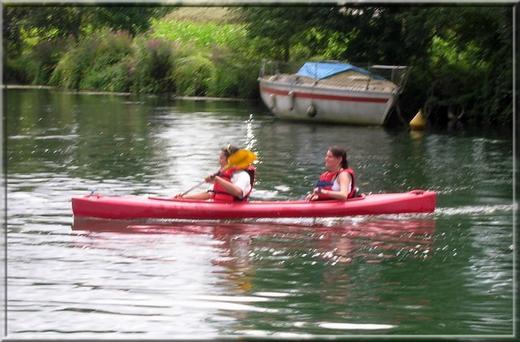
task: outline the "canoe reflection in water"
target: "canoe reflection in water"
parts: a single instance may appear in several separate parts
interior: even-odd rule
[[[427,258],[431,255],[435,229],[435,219],[429,216],[409,217],[398,216],[394,218],[364,218],[360,221],[339,219],[324,219],[300,221],[274,220],[207,221],[201,222],[174,220],[115,220],[80,217],[75,217],[72,229],[76,231],[121,233],[132,234],[187,234],[206,235],[223,243],[221,247],[229,251],[228,256],[240,262],[249,262],[249,259],[267,251],[273,253],[324,259],[332,263],[349,263],[356,259],[361,259],[371,263],[380,262],[389,258]]]

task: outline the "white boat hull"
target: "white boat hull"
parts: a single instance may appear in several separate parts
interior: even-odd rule
[[[382,125],[395,102],[397,95],[395,91],[385,92],[362,89],[349,89],[338,87],[323,87],[312,85],[301,85],[272,81],[263,78],[259,79],[261,96],[264,103],[276,117],[285,119],[324,122],[332,122],[356,125]]]

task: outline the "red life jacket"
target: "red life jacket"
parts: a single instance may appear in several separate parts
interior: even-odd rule
[[[335,172],[327,171],[321,174],[319,180],[315,186],[325,190],[332,190],[332,185],[333,187],[334,182],[341,172],[347,172],[351,178],[351,189],[346,198],[351,198],[355,196],[356,191],[355,182],[355,172],[350,168],[345,169],[341,169]],[[319,193],[318,197],[320,200],[331,199],[328,195],[323,194]]]
[[[213,188],[212,192],[214,193],[213,201],[224,202],[247,201],[252,190],[255,179],[256,168],[254,166],[250,166],[242,171],[249,173],[251,187],[250,191],[241,198],[234,196],[230,194],[219,184],[215,182]],[[233,168],[229,168],[221,172],[217,175],[230,182],[232,177],[235,172],[243,170],[241,169]]]

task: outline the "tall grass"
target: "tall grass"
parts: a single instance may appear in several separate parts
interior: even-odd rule
[[[63,87],[69,89],[92,89],[108,91],[128,91],[130,83],[128,68],[129,57],[132,52],[132,39],[127,33],[123,32],[100,31],[85,39],[79,41],[75,46],[65,53],[55,68],[50,81],[51,84]]]
[[[153,20],[150,31],[135,38],[126,33],[107,30],[94,31],[61,49],[48,45],[34,46],[24,58],[8,60],[7,64],[13,79],[34,83],[55,85],[66,89],[145,93],[174,93],[178,95],[196,96],[255,97],[257,90],[256,79],[260,64],[252,59],[251,47],[247,45],[246,30],[242,24],[225,22],[180,20],[173,17],[169,17],[157,20]],[[23,68],[29,60],[32,68]]]
[[[143,38],[138,38],[134,45],[134,57],[131,64],[131,71],[133,80],[132,91],[142,93],[163,93],[170,92],[175,90],[175,83],[171,75],[174,63],[174,45],[169,41],[158,39],[147,40]]]
[[[257,83],[258,71],[260,68],[260,61],[248,58],[241,54],[233,51],[220,49],[213,49],[212,59],[216,66],[215,80],[210,91],[213,96],[229,97],[252,98],[256,96],[258,87]]]
[[[88,68],[90,63],[93,59],[95,49],[93,49],[97,43],[97,40],[90,38],[79,43],[64,54],[54,70],[50,79],[50,84],[69,89],[79,90],[80,83],[84,73]]]
[[[24,51],[18,56],[12,56],[5,53],[4,66],[4,75],[6,83],[39,84],[47,84],[56,65],[66,50],[68,43],[66,39],[51,38],[40,40],[31,45],[31,48]]]
[[[201,53],[179,58],[176,62],[176,66],[173,73],[176,84],[176,93],[179,95],[194,96],[199,96],[212,95],[211,90],[215,81],[216,68],[213,62],[206,56]]]
[[[245,42],[247,32],[244,25],[240,24],[219,23],[211,22],[195,22],[186,20],[166,19],[152,20],[150,37],[175,41],[182,44],[190,44],[200,48],[210,48],[216,46],[225,47],[235,47]]]

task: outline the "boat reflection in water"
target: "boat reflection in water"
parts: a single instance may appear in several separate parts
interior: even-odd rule
[[[165,220],[115,220],[80,217],[74,217],[73,231],[106,232],[133,234],[188,234],[205,235],[222,242],[221,247],[229,251],[229,257],[242,259],[257,255],[254,249],[289,252],[293,255],[308,255],[310,249],[313,257],[318,256],[333,263],[348,263],[356,259],[363,259],[367,262],[379,262],[389,258],[428,258],[431,253],[435,230],[435,221],[432,216],[417,216],[407,217],[399,216],[388,218],[341,219],[275,220],[206,221]]]
[[[170,234],[164,240],[164,245],[155,247],[175,260],[182,251],[168,250],[172,248],[203,250],[212,249],[215,253],[205,253],[209,258],[204,262],[195,256],[197,266],[202,262],[214,266],[219,280],[214,281],[226,289],[228,296],[233,295],[260,298],[266,302],[253,304],[257,308],[277,311],[281,305],[296,315],[289,319],[297,320],[305,311],[308,305],[328,305],[339,317],[349,303],[356,300],[351,288],[359,285],[356,279],[361,272],[363,279],[359,284],[387,282],[376,269],[364,274],[368,266],[388,260],[399,262],[406,260],[424,260],[430,258],[435,236],[435,219],[430,215],[399,216],[390,217],[370,217],[342,219],[296,219],[221,221],[178,221],[112,220],[75,217],[73,229],[81,234],[86,233],[97,239],[98,235],[103,235],[101,244],[105,246],[106,240],[119,237],[104,236],[106,231],[112,234],[155,235],[154,244],[161,243],[161,234]],[[228,312],[237,322],[249,320],[251,313],[241,310]],[[302,303],[302,297],[311,298],[316,293],[320,294],[319,304]],[[384,302],[384,295],[371,293],[373,300]],[[295,288],[295,278],[307,285]],[[399,325],[394,319],[388,318],[388,322]],[[172,243],[178,236],[180,244]],[[170,262],[166,266],[171,270],[173,266]],[[219,304],[224,299],[218,298]]]

